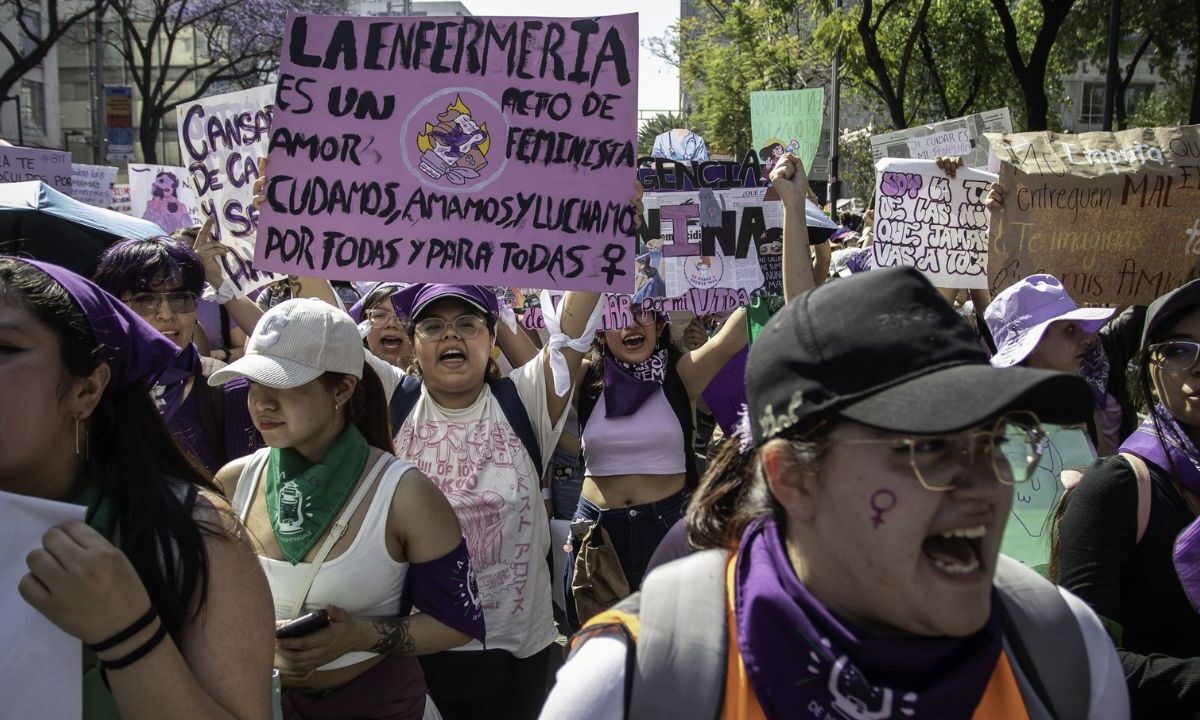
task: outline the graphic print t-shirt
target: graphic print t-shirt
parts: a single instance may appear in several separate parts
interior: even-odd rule
[[[458,516],[477,577],[486,626],[487,649],[504,649],[518,657],[529,657],[554,642],[557,634],[552,615],[551,580],[546,560],[550,547],[549,527],[535,465],[488,386],[470,407],[458,410],[441,407],[425,391],[395,438],[397,456],[412,462],[444,492]],[[547,411],[546,356],[545,352],[509,374],[528,414],[546,465],[557,444],[566,413],[553,424]],[[397,369],[367,354],[372,367],[381,377],[389,398],[402,377]],[[462,650],[484,649],[477,640],[457,649]]]

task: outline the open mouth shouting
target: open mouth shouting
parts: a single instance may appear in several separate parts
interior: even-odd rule
[[[465,367],[467,363],[467,354],[463,348],[454,346],[441,350],[438,355],[438,360],[439,364],[450,370],[461,369]]]
[[[629,352],[638,352],[645,346],[646,342],[644,334],[639,332],[634,331],[629,333],[622,338],[621,343],[625,350]]]
[[[983,556],[982,540],[987,535],[988,527],[983,524],[966,527],[958,527],[926,537],[922,545],[923,554],[937,573],[954,581],[973,580],[983,576],[986,568]]]
[[[382,349],[391,354],[397,354],[401,353],[406,338],[401,333],[383,333],[380,337],[380,345]]]

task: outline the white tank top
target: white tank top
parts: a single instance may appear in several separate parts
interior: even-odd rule
[[[310,588],[301,614],[319,609],[327,605],[336,605],[352,615],[370,617],[396,617],[400,610],[400,600],[409,564],[396,562],[389,553],[386,542],[386,524],[395,490],[401,477],[413,467],[410,463],[393,458],[382,477],[358,532],[351,544],[341,555],[327,560],[322,564]],[[293,565],[288,561],[269,558],[259,555],[260,564],[269,581],[277,620],[286,620],[297,595],[311,568],[311,563],[303,562]],[[243,524],[258,493],[257,489],[268,459],[269,448],[262,448],[250,457],[239,479],[232,502]],[[317,669],[330,670],[355,664],[378,655],[370,652],[351,652]]]

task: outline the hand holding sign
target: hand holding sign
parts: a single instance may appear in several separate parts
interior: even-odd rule
[[[214,288],[220,287],[224,277],[218,258],[230,252],[229,248],[223,244],[212,239],[212,232],[214,225],[214,217],[210,215],[205,221],[197,235],[193,249],[202,258],[206,281]]]
[[[804,166],[800,158],[788,152],[781,157],[771,172],[770,179],[781,199],[785,205],[803,205],[806,197],[807,179]]]

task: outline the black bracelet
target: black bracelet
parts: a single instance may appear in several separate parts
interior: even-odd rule
[[[146,613],[128,627],[107,639],[97,643],[89,645],[89,648],[96,653],[102,652],[110,649],[131,638],[144,629],[149,626],[157,615],[152,605]]]
[[[165,624],[160,621],[159,627],[152,637],[141,646],[123,657],[116,660],[110,661],[101,659],[101,665],[104,670],[118,670],[130,666],[144,657],[156,648],[168,634]]]

